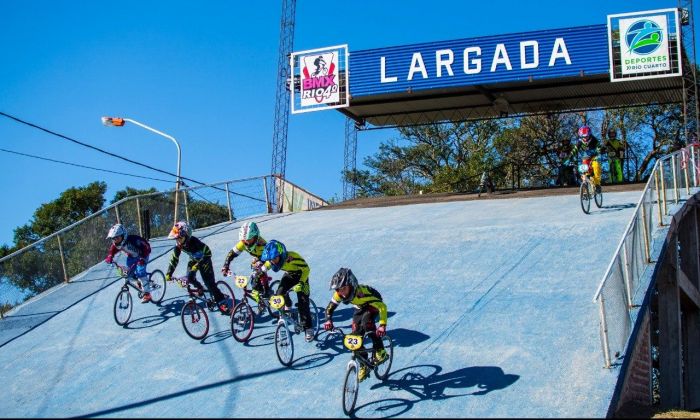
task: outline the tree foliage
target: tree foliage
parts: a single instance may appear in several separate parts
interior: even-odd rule
[[[344,180],[356,186],[358,196],[397,195],[414,194],[421,190],[425,192],[464,192],[476,189],[482,172],[487,171],[498,188],[520,185],[542,186],[553,185],[567,156],[562,151],[577,141],[577,130],[584,122],[594,128],[594,134],[603,141],[609,128],[616,128],[619,138],[626,141],[629,146],[628,179],[645,178],[657,158],[682,146],[683,117],[680,105],[652,105],[648,106],[581,113],[561,113],[469,122],[432,124],[423,126],[397,128],[399,136],[380,143],[377,153],[362,160],[365,168],[342,172]]]

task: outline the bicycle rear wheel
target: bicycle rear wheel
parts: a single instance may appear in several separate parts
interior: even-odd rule
[[[230,325],[232,335],[237,342],[246,342],[250,337],[254,328],[254,314],[250,305],[244,300],[237,304],[231,314]]]
[[[594,200],[597,207],[600,208],[602,207],[603,199],[602,191],[602,187],[597,187],[599,188],[595,188],[594,196]]]
[[[582,209],[585,214],[590,214],[590,203],[591,199],[590,192],[590,185],[589,181],[585,181],[581,183],[580,190],[580,200]]]
[[[277,326],[275,333],[275,348],[278,359],[283,366],[290,366],[292,363],[294,351],[293,337],[284,321],[280,321]]]
[[[118,294],[115,300],[114,307],[114,318],[116,323],[120,326],[124,326],[129,320],[133,309],[132,300],[131,296],[128,290],[122,289]]]
[[[161,270],[155,270],[150,274],[149,279],[151,283],[151,302],[158,304],[161,302],[165,294],[166,288],[166,282],[164,274]]]
[[[343,410],[346,415],[352,415],[356,404],[359,387],[358,371],[357,362],[354,361],[349,363],[347,367],[343,385],[343,393],[342,398]]]
[[[183,307],[181,313],[181,319],[183,327],[189,336],[194,339],[203,339],[207,335],[209,328],[209,321],[205,310],[198,305],[194,301],[190,300]]]
[[[383,362],[375,367],[374,373],[376,378],[382,381],[386,380],[388,378],[393,361],[393,343],[389,335],[385,335],[382,339],[382,343],[387,353],[388,358]]]
[[[216,285],[219,290],[225,297],[224,303],[225,303],[231,312],[236,305],[236,301],[234,293],[231,287],[223,280],[216,281]]]

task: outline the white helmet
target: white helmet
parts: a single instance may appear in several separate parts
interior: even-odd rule
[[[120,236],[122,237],[122,240],[126,239],[127,234],[126,230],[122,224],[114,224],[110,229],[106,238],[114,240],[116,238]]]

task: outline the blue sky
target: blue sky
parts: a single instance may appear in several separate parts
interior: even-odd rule
[[[79,1],[63,2],[29,0],[5,2],[0,19],[0,48],[3,56],[0,71],[0,110],[59,133],[164,170],[176,172],[176,149],[170,141],[133,125],[119,129],[103,127],[99,118],[104,115],[129,117],[176,137],[182,148],[182,175],[208,183],[270,173],[281,1],[242,2],[124,1],[113,3]],[[348,43],[350,51],[406,44],[606,23],[606,14],[676,7],[677,1],[596,1],[576,2],[549,1],[517,2],[405,1],[357,1],[340,4],[297,1],[294,47],[296,51]],[[13,229],[30,221],[37,206],[55,199],[65,189],[99,180],[108,183],[107,200],[124,187],[170,189],[172,183],[116,175],[0,152],[0,165],[4,170],[0,182],[4,199],[0,211],[0,243],[12,243]],[[342,196],[344,116],[335,110],[289,116],[286,178],[325,199]],[[100,168],[158,178],[163,175],[105,155],[0,117],[0,148]],[[394,130],[374,130],[358,134],[358,163],[376,152],[381,141],[396,137]]]

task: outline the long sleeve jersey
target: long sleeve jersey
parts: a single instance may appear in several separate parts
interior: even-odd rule
[[[286,260],[280,269],[292,275],[300,275],[300,282],[305,282],[308,280],[310,269],[305,260],[296,252],[292,251],[288,251]],[[270,261],[267,261],[262,265],[261,270],[265,273],[273,268]]]
[[[205,258],[211,258],[212,254],[210,248],[200,240],[193,236],[192,236],[181,245],[177,244],[173,250],[167,272],[168,277],[172,275],[179,262],[179,258],[182,251],[184,251],[190,258],[190,264],[193,264]]]
[[[224,263],[225,266],[228,267],[232,260],[242,253],[242,252],[247,251],[250,255],[255,257],[260,258],[267,242],[263,238],[259,236],[257,240],[251,247],[245,245],[244,241],[238,241],[234,246],[228,253]]]
[[[128,235],[118,247],[112,243],[107,256],[112,257],[121,251],[133,258],[146,258],[150,255],[151,249],[149,242],[145,239],[137,235]]]
[[[362,309],[367,306],[371,306],[377,310],[379,314],[379,325],[387,326],[387,321],[388,313],[386,304],[383,301],[380,293],[375,289],[370,286],[359,284],[356,288],[354,298],[348,303],[358,309]],[[342,302],[342,298],[335,291],[326,309],[326,319],[330,320],[335,309]]]

